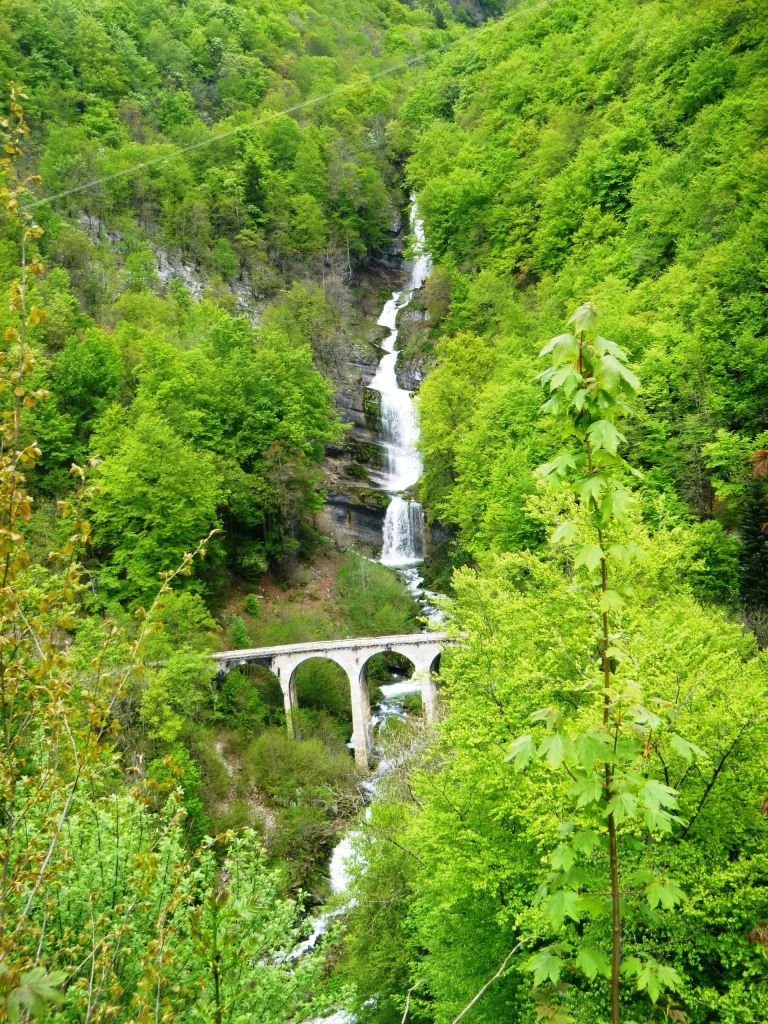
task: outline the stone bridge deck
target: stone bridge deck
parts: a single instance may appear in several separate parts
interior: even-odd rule
[[[218,663],[221,676],[246,664],[258,664],[271,670],[279,680],[283,696],[289,732],[296,737],[297,704],[295,672],[299,665],[312,658],[324,658],[338,664],[345,672],[349,681],[353,723],[353,741],[356,761],[361,768],[369,766],[371,750],[371,723],[370,700],[365,670],[368,661],[376,654],[394,652],[407,658],[414,665],[415,675],[420,676],[425,719],[429,722],[436,717],[438,701],[436,685],[432,676],[443,645],[448,641],[445,633],[438,632],[376,637],[362,637],[216,652],[212,657]]]

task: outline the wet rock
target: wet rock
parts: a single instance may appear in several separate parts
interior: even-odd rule
[[[377,554],[380,548],[385,513],[385,509],[377,504],[367,505],[349,493],[329,492],[326,496],[325,506],[318,515],[317,527],[324,533],[329,536],[342,548],[352,548],[365,551],[372,555]]]

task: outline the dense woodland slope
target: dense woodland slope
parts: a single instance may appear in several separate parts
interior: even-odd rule
[[[669,1020],[713,1024],[758,1024],[768,1019],[765,949],[766,888],[766,664],[743,620],[765,634],[768,505],[764,477],[768,434],[766,241],[768,15],[759,2],[565,2],[526,18],[508,17],[459,42],[408,97],[390,134],[416,191],[436,265],[426,291],[433,326],[433,363],[420,398],[425,474],[420,491],[430,515],[454,530],[447,557],[460,570],[451,577],[442,551],[434,560],[455,597],[449,611],[459,645],[442,662],[447,715],[434,744],[416,748],[374,811],[343,969],[358,983],[360,1019],[396,1024],[409,994],[409,1018],[447,1024],[496,976],[466,1017],[474,1022]],[[610,1008],[613,913],[620,915],[620,1001]],[[587,299],[598,307],[572,320],[567,318]]]
[[[559,328],[564,312],[590,296],[602,312],[601,331],[627,348],[643,386],[630,436],[636,462],[644,471],[645,501],[664,493],[666,517],[707,521],[698,534],[702,555],[712,566],[712,596],[728,600],[740,590],[748,604],[766,601],[766,547],[759,531],[768,514],[762,480],[751,481],[750,452],[766,446],[766,221],[765,18],[761,3],[563,4],[482,32],[457,47],[407,100],[394,137],[409,157],[408,177],[417,191],[438,268],[432,283],[432,312],[441,325],[437,364],[422,395],[427,472],[423,493],[432,514],[457,527],[457,556],[518,546],[531,540],[531,525],[521,513],[520,497],[531,489],[530,470],[550,448],[547,435],[530,429],[537,419],[540,393],[534,381],[536,344]]]
[[[312,957],[295,969],[285,956],[300,939],[301,887],[323,894],[324,859],[342,821],[359,803],[358,780],[348,752],[348,698],[334,665],[312,663],[300,680],[303,741],[289,742],[275,680],[231,674],[220,689],[205,655],[218,644],[285,641],[363,632],[398,632],[415,628],[416,605],[384,569],[360,559],[325,554],[318,566],[294,572],[294,593],[255,594],[256,582],[323,547],[312,521],[322,502],[324,445],[342,437],[327,371],[351,334],[351,275],[391,240],[402,197],[386,145],[386,126],[407,87],[407,74],[375,76],[489,13],[480,6],[430,11],[393,3],[3,3],[0,7],[0,67],[25,93],[5,101],[0,278],[12,301],[2,323],[7,346],[2,451],[2,743],[0,805],[0,1018],[27,1019],[53,1004],[61,1020],[302,1020],[325,995]],[[171,592],[158,595],[162,572],[174,573]],[[19,214],[33,199],[66,194]]]
[[[38,490],[56,497],[66,490],[69,466],[97,455],[103,460],[94,476],[102,490],[93,512],[99,583],[105,597],[145,601],[155,585],[158,564],[170,564],[213,524],[226,526],[210,550],[205,589],[225,588],[228,572],[257,575],[312,539],[308,519],[317,508],[323,445],[340,437],[328,385],[316,371],[343,330],[344,291],[353,268],[386,243],[398,214],[384,126],[405,86],[401,75],[364,79],[446,39],[430,14],[393,2],[380,5],[212,4],[4,4],[0,61],[27,89],[26,111],[32,132],[24,159],[43,179],[43,195],[77,190],[36,210],[49,270],[35,294],[46,307],[46,321],[35,332],[47,360],[37,370],[54,399],[29,417],[28,430],[44,451]],[[3,242],[0,274],[11,281],[19,258],[14,238]],[[343,88],[342,93],[291,116],[276,113]],[[248,320],[259,324],[258,345]],[[186,155],[162,160],[184,146]],[[96,177],[100,185],[76,191]]]
[[[0,3],[0,67],[26,91],[10,101],[0,228],[0,283],[8,289],[0,435],[0,1020],[188,1022],[287,1024],[350,1005],[361,1022],[448,1024],[471,1002],[471,1022],[766,1024],[766,897],[767,590],[766,220],[768,16],[759,0],[558,0],[532,5],[371,0]],[[425,508],[447,541],[431,556],[456,644],[441,662],[445,717],[438,729],[390,729],[392,771],[356,838],[362,854],[344,930],[314,956],[290,959],[305,932],[303,888],[322,898],[324,856],[361,799],[346,746],[350,723],[343,680],[325,663],[300,679],[303,741],[288,741],[274,681],[233,673],[218,687],[205,655],[222,635],[234,645],[416,628],[416,606],[381,565],[328,551],[313,523],[323,500],[323,449],[343,437],[329,375],[354,334],[353,276],[389,244],[408,191],[416,192],[436,266],[425,288],[430,325],[410,354],[431,364],[421,392]],[[380,72],[433,49],[426,67]],[[277,584],[291,564],[294,590]]]

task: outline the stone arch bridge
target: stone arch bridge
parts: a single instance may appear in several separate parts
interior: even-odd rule
[[[334,662],[344,670],[349,680],[353,725],[353,743],[356,763],[363,768],[369,767],[371,752],[371,717],[370,700],[365,670],[368,661],[376,654],[392,652],[406,657],[414,665],[414,674],[420,678],[424,716],[428,722],[436,717],[438,702],[437,688],[433,676],[446,635],[442,631],[391,636],[324,641],[220,652],[211,656],[218,664],[220,677],[243,665],[257,664],[269,669],[277,676],[283,695],[289,733],[295,737],[297,704],[295,673],[298,666],[309,659],[323,658]]]

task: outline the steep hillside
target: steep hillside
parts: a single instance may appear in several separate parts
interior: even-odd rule
[[[356,273],[391,250],[402,197],[386,141],[386,126],[414,74],[407,59],[462,32],[448,4],[435,13],[398,3],[73,3],[0,2],[0,66],[15,85],[2,101],[0,283],[5,295],[0,366],[0,544],[2,548],[0,708],[0,1019],[25,1020],[47,1013],[63,1021],[304,1020],[324,1004],[319,958],[290,959],[302,936],[303,888],[325,889],[325,857],[343,820],[358,806],[360,781],[349,754],[348,690],[326,662],[301,674],[303,741],[289,741],[275,677],[217,680],[208,653],[226,637],[234,642],[413,629],[418,608],[387,569],[352,557],[326,558],[328,581],[259,604],[256,580],[274,595],[298,557],[308,560],[324,544],[314,525],[323,500],[325,448],[344,437],[330,379],[368,343],[369,326],[355,304]]]
[[[422,493],[432,514],[457,528],[459,555],[512,548],[535,539],[518,511],[549,441],[531,433],[540,399],[532,380],[538,347],[586,297],[602,312],[601,330],[625,347],[644,386],[630,437],[646,481],[649,516],[657,494],[666,494],[664,517],[708,519],[700,534],[702,552],[719,574],[717,598],[741,595],[750,605],[765,603],[768,562],[761,526],[768,516],[762,482],[751,478],[750,452],[767,446],[766,235],[766,13],[762,3],[709,0],[696,6],[675,2],[553,4],[525,18],[510,17],[458,44],[407,100],[394,138],[409,155],[407,175],[418,194],[437,268],[430,287],[437,338],[434,369],[423,393],[424,450],[428,467]],[[739,581],[727,568],[740,560]]]
[[[127,0],[0,0],[0,63],[13,81],[0,161],[0,284],[6,292],[0,390],[0,1021],[335,1024],[535,1024],[765,1024],[768,866],[768,632],[766,244],[768,14],[760,0],[537,0],[529,5],[488,0]],[[208,653],[218,643],[242,646],[419,628],[418,606],[386,566],[329,548],[317,529],[326,488],[346,473],[344,414],[357,421],[354,443],[365,458],[366,409],[333,390],[369,372],[377,313],[392,288],[406,197],[414,191],[436,265],[415,302],[393,295],[385,305],[406,352],[388,354],[390,387],[431,365],[419,398],[425,471],[419,490],[443,544],[433,558],[446,631],[435,716],[382,715],[380,773],[364,781],[349,756],[349,681],[340,667],[313,658],[296,672],[301,740],[286,735],[282,684],[259,665],[218,678]],[[357,852],[334,904],[314,927],[307,906],[326,896],[329,849]],[[378,654],[364,668],[371,688],[400,662]]]
[[[432,561],[446,598],[447,627],[455,642],[440,661],[444,719],[436,731],[393,753],[394,768],[356,842],[366,870],[358,873],[337,971],[352,985],[356,1021],[391,1024],[410,1019],[439,1024],[677,1022],[681,1024],[762,1024],[768,1017],[766,906],[766,650],[766,449],[768,445],[766,240],[768,14],[763,3],[555,0],[523,16],[525,5],[456,44],[409,97],[391,134],[423,213],[436,267],[425,287],[431,364],[419,399],[425,472],[420,491],[430,515],[450,527],[452,538]]]
[[[53,397],[28,417],[26,429],[43,450],[36,528],[46,532],[53,499],[67,493],[69,466],[99,459],[91,477],[98,488],[89,511],[95,526],[92,566],[103,601],[146,601],[162,568],[215,526],[219,529],[199,590],[220,598],[231,574],[252,579],[267,568],[280,569],[298,550],[310,555],[317,538],[311,523],[322,502],[324,446],[343,437],[327,377],[345,382],[369,340],[350,289],[354,270],[391,246],[401,202],[386,144],[386,124],[408,84],[407,57],[445,42],[457,24],[396,2],[328,4],[222,4],[204,1],[187,4],[3,4],[0,62],[28,92],[24,104],[30,131],[19,166],[42,175],[30,208],[45,232],[37,244],[47,269],[29,295],[46,313],[33,332],[39,382]],[[12,232],[0,240],[0,276],[8,283],[16,274],[19,247]]]

